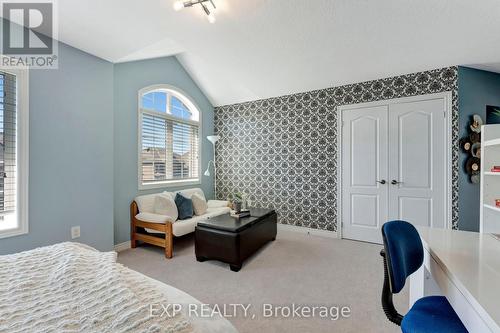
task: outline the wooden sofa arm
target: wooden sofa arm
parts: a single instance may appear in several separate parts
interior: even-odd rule
[[[134,200],[130,205],[131,225],[131,247],[135,249],[137,245],[137,241],[142,241],[146,243],[158,246],[165,248],[165,256],[170,259],[173,255],[173,237],[172,222],[168,221],[164,223],[153,223],[139,220],[135,217],[139,212],[137,204]],[[163,232],[165,236],[161,238],[141,233],[137,233],[136,227],[145,228]]]

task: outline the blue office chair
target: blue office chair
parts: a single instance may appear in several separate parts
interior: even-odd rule
[[[380,253],[384,262],[384,282],[382,294],[382,307],[389,321],[399,325],[403,333],[423,333],[434,332],[445,333],[468,332],[445,297],[437,296],[423,297],[417,301],[405,316],[400,315],[396,310],[393,304],[393,294],[399,293],[404,287],[407,277],[419,269],[423,263],[423,247],[418,233],[414,226],[404,221],[393,221],[385,223],[382,227],[382,232],[384,248]]]

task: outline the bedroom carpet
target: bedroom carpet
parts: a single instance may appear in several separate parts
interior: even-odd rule
[[[257,314],[256,319],[237,317],[228,319],[241,333],[254,332],[400,332],[398,327],[388,322],[385,317],[380,304],[380,296],[383,280],[383,271],[382,260],[379,254],[381,246],[372,244],[312,236],[291,231],[279,230],[277,239],[263,248],[247,261],[239,273],[230,271],[228,265],[213,261],[198,263],[194,255],[194,239],[192,235],[175,240],[174,249],[174,257],[170,261],[164,258],[162,249],[147,245],[121,252],[118,259],[119,262],[150,277],[183,290],[204,303],[221,305],[235,303],[252,304],[252,312]],[[261,314],[264,302],[275,305],[343,306],[348,306],[351,310],[350,317],[334,321],[323,318],[263,318]],[[395,299],[395,304],[400,313],[405,313],[408,308],[408,285]]]

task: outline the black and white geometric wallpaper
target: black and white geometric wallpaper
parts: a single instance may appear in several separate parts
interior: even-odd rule
[[[453,229],[458,227],[458,92],[458,67],[449,67],[441,69],[320,90],[220,107],[215,108],[215,132],[222,137],[217,146],[216,158],[218,199],[225,199],[234,191],[244,193],[253,206],[272,207],[277,210],[280,223],[332,231],[337,231],[337,211],[336,207],[337,193],[337,106],[449,91],[453,93],[453,113],[452,124],[453,134],[452,213]]]

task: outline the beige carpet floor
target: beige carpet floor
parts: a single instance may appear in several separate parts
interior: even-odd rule
[[[196,261],[194,253],[194,238],[190,236],[175,240],[174,257],[171,261],[164,258],[162,249],[151,246],[145,246],[121,252],[119,256],[119,262],[150,277],[183,290],[204,303],[213,304],[226,304],[237,303],[252,304],[252,311],[257,314],[255,319],[239,317],[229,319],[241,333],[254,332],[400,332],[399,328],[386,320],[380,304],[380,295],[383,279],[383,271],[382,260],[379,254],[381,246],[359,242],[318,237],[290,231],[279,231],[277,240],[269,244],[246,262],[241,271],[237,273],[230,271],[228,265],[213,261],[200,263]],[[263,318],[260,313],[264,303],[279,305],[301,305],[350,306],[351,316],[346,319],[332,320],[321,318]],[[404,314],[408,308],[408,284],[404,291],[396,297],[396,308]]]

